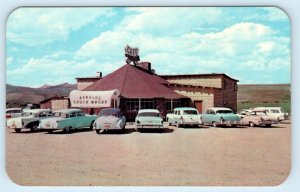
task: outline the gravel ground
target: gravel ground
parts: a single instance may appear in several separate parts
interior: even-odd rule
[[[230,128],[213,128],[209,127],[193,128],[178,128],[170,126],[163,132],[152,130],[146,130],[142,132],[136,132],[133,125],[127,125],[125,133],[111,132],[99,135],[92,131],[75,131],[69,134],[55,133],[50,134],[41,131],[34,133],[29,132],[14,133],[14,130],[7,130],[6,137],[6,163],[7,173],[14,182],[20,185],[50,185],[59,186],[63,185],[84,186],[174,186],[218,186],[222,185],[229,186],[271,186],[281,184],[289,176],[291,158],[290,149],[291,127],[289,122],[276,125],[271,128],[250,128],[246,127]]]

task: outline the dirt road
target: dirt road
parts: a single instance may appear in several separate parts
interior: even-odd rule
[[[127,126],[126,134],[120,134],[115,132],[99,135],[92,131],[78,131],[68,134],[40,132],[34,133],[28,132],[16,133],[12,130],[7,130],[6,139],[6,161],[7,173],[13,181],[20,185],[78,185],[127,186],[180,186],[184,185],[193,186],[214,185],[212,186],[224,185],[228,186],[235,185],[241,186],[246,185],[278,185],[286,179],[290,170],[290,123],[276,125],[271,128],[250,128],[246,127],[234,128],[178,128],[170,126],[162,133],[155,131],[136,132],[132,126]]]

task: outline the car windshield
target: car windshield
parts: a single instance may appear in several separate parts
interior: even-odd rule
[[[143,117],[159,117],[159,113],[153,112],[141,112],[143,113],[139,113],[138,116]]]
[[[61,112],[55,112],[55,114],[54,112],[52,116],[54,117],[58,117],[67,118],[68,116],[68,114]]]
[[[230,110],[218,110],[217,109],[216,114],[231,114],[234,112]]]
[[[21,116],[24,117],[26,117],[32,115],[32,113],[30,112],[23,112]]]
[[[198,114],[196,110],[184,110],[183,113],[183,115],[186,115],[193,114],[191,115],[196,114],[197,115]]]
[[[118,112],[115,110],[102,110],[99,114],[100,118],[102,116],[113,116],[117,117],[118,116]]]

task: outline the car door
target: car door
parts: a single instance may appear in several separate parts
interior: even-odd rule
[[[78,111],[77,110],[76,115],[77,120],[76,118],[77,126],[77,128],[85,127],[89,127],[90,125],[89,118],[85,116],[83,112],[82,111]]]

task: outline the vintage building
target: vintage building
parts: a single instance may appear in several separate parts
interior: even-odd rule
[[[70,108],[70,104],[69,97],[67,96],[61,96],[57,95],[52,97],[41,101],[40,104],[40,108],[43,109],[50,109],[54,110],[65,109]]]
[[[82,89],[82,85],[77,85],[78,90],[87,91],[101,91],[118,90],[120,93],[120,98],[119,107],[126,116],[128,120],[133,120],[138,110],[146,108],[159,109],[163,116],[167,113],[172,111],[176,107],[182,107],[186,106],[195,107],[202,113],[209,107],[219,106],[228,107],[236,111],[237,107],[237,81],[224,74],[205,74],[183,75],[157,75],[151,67],[151,63],[147,62],[140,62],[135,65],[126,64],[113,72],[99,79]],[[97,113],[102,108],[81,108],[87,113],[93,114]],[[77,78],[78,84],[82,83],[83,78]]]
[[[144,64],[140,66],[135,66],[128,64],[126,64],[112,73],[107,75],[101,79],[92,84],[82,91],[105,91],[115,89],[119,90],[120,94],[120,100],[119,107],[123,112],[126,116],[128,120],[134,120],[138,110],[141,109],[159,109],[163,115],[172,110],[174,107],[187,105],[190,99],[185,96],[179,94],[175,92],[175,91],[168,87],[169,82],[155,74],[151,68],[151,64],[142,63]],[[101,109],[82,109],[89,113],[96,113]]]
[[[77,90],[82,90],[84,89],[98,80],[102,78],[102,74],[101,72],[97,72],[95,77],[78,77],[76,78],[77,82]]]
[[[161,77],[165,79],[170,83],[169,87],[176,91],[177,93],[191,98],[191,102],[190,106],[193,106],[197,108],[200,113],[204,112],[207,108],[212,107],[226,107],[230,108],[234,111],[237,111],[237,92],[238,88],[237,83],[239,81],[230,77],[225,74],[217,74],[213,73],[211,74],[195,74],[173,75],[161,75]]]

